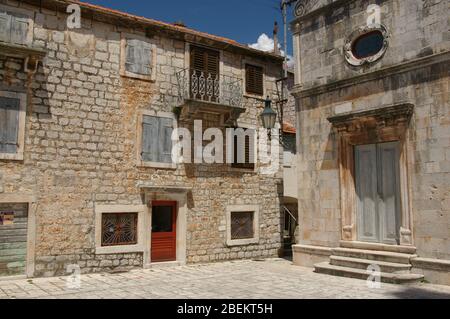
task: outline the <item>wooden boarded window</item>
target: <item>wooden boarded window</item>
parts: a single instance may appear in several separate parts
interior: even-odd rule
[[[133,245],[137,245],[137,235],[138,213],[118,213],[110,214],[106,214],[102,214],[102,246],[110,246]]]
[[[14,98],[0,97],[0,153],[15,154],[18,150],[19,117],[20,107],[20,100]]]
[[[142,138],[142,151],[141,155],[144,162],[164,163],[172,163],[172,141],[173,123],[173,119],[167,118],[144,115],[143,117]]]
[[[255,130],[251,129],[244,129],[245,135],[245,140],[243,144],[244,145],[240,145],[239,140],[240,137],[237,134],[233,136],[234,140],[233,145],[233,162],[231,166],[234,168],[249,169],[253,170],[255,167],[255,149],[254,145],[255,139]],[[244,156],[244,162],[239,157],[239,151],[243,152]],[[243,147],[245,148],[243,150],[238,148]]]
[[[253,94],[261,96],[264,95],[264,71],[263,67],[256,66],[248,64],[247,63],[245,67],[246,71],[246,93]]]
[[[0,204],[0,276],[4,276],[21,275],[25,274],[27,250],[28,209],[28,204]]]
[[[141,75],[150,76],[152,73],[152,62],[153,58],[152,45],[149,43],[141,40],[135,39],[127,39],[126,44],[126,52],[125,67],[126,71],[136,74]]]
[[[254,238],[254,212],[231,212],[231,240],[249,239]]]
[[[12,14],[8,12],[0,12],[0,41],[20,45],[24,45],[28,44],[29,24],[29,17],[17,14],[16,13]]]

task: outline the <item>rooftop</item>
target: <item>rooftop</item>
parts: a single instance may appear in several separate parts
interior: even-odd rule
[[[139,26],[144,29],[148,33],[169,34],[174,37],[190,42],[207,42],[205,44],[217,46],[223,49],[238,51],[242,54],[252,55],[271,59],[281,63],[283,61],[283,57],[272,52],[266,52],[251,48],[247,45],[239,43],[237,41],[185,27],[179,24],[168,23],[140,16],[135,15],[89,3],[75,0],[43,0],[39,1],[33,0],[22,0],[25,2],[34,5],[45,7],[51,9],[56,9],[65,12],[66,8],[69,4],[77,4],[81,7],[83,12],[93,19],[107,23],[113,23],[119,26],[126,27],[135,27]]]

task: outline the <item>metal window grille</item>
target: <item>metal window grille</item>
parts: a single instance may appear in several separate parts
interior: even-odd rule
[[[231,212],[231,240],[246,239],[250,239],[254,237],[254,229],[253,225],[254,221],[254,212]]]
[[[117,214],[102,214],[102,246],[109,246],[132,245],[137,244],[137,229],[138,213],[121,213]]]

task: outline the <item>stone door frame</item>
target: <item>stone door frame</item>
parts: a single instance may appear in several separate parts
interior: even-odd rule
[[[143,259],[144,268],[150,268],[156,265],[185,265],[187,260],[187,228],[188,196],[189,188],[179,187],[149,186],[141,185],[143,199],[148,208],[148,214],[146,214],[145,223],[145,234],[144,261]],[[164,262],[152,263],[151,256],[151,244],[152,210],[152,201],[168,201],[177,202],[176,238],[176,262]]]
[[[341,235],[343,241],[358,241],[357,230],[357,210],[355,174],[354,146],[359,145],[392,142],[396,141],[400,142],[400,205],[401,209],[400,234],[400,246],[413,246],[412,225],[412,217],[410,197],[411,190],[408,171],[410,170],[408,163],[409,149],[408,126],[415,107],[411,104],[406,103],[366,111],[342,114],[329,118],[339,136],[339,160],[340,174],[341,220],[342,224]]]

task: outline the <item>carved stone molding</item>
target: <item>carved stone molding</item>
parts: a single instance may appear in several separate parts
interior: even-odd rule
[[[357,29],[348,36],[343,50],[345,59],[349,64],[356,67],[376,62],[383,57],[387,50],[389,46],[389,34],[386,27],[382,25],[378,24],[374,24],[369,26],[364,26]],[[383,38],[383,45],[380,51],[374,55],[368,57],[362,58],[358,58],[354,56],[353,51],[353,46],[356,40],[362,36],[369,33],[373,32],[378,31],[382,34]]]
[[[294,13],[295,17],[301,17],[311,12],[318,7],[320,0],[298,0],[295,6]]]
[[[408,164],[408,125],[414,111],[414,105],[406,103],[372,109],[342,114],[328,118],[339,135],[339,157],[341,201],[341,218],[342,224],[341,235],[343,241],[357,241],[357,219],[354,152],[354,146],[359,145],[399,141],[401,145],[400,165],[401,208],[400,245],[409,246],[413,245],[410,193],[408,173],[409,169]]]

